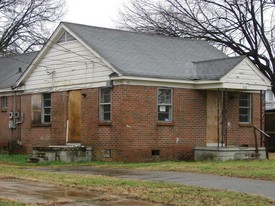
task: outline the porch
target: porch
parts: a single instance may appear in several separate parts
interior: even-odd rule
[[[219,89],[215,90],[207,90],[207,109],[206,138],[206,146],[194,148],[194,159],[199,161],[206,160],[219,160],[223,161],[227,160],[246,159],[262,159],[260,160],[268,159],[268,154],[266,148],[267,139],[269,136],[263,131],[264,127],[264,95],[263,91],[256,93],[252,91],[236,90]],[[253,102],[253,95],[259,95],[257,103]],[[253,116],[253,113],[258,115],[258,117]],[[256,106],[252,107],[254,103]]]

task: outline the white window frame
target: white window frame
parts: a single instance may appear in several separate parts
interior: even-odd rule
[[[58,41],[56,42],[59,43],[63,43],[76,40],[70,33],[66,32],[64,32],[60,37]]]
[[[51,116],[52,110],[52,98],[51,93],[43,93],[42,96],[42,105],[41,120],[43,124],[47,124],[51,123],[52,119],[52,114]],[[48,101],[50,101],[50,106],[46,106],[45,104],[45,100]],[[50,120],[49,121],[45,121],[46,117],[50,117]],[[47,113],[44,111],[49,110],[50,110],[50,113]],[[46,95],[49,95],[49,98],[45,98]]]
[[[6,96],[2,96],[1,99],[1,108],[2,110],[6,110],[8,107],[8,97]]]
[[[160,122],[172,122],[173,120],[173,89],[171,88],[158,88],[157,91],[157,121]],[[161,90],[170,90],[171,97],[170,102],[171,103],[163,103],[159,102],[160,89]],[[169,118],[164,120],[160,119],[160,115],[163,114],[168,114],[168,116]],[[167,111],[168,109],[168,113]]]
[[[252,95],[249,93],[240,93],[239,98],[239,123],[242,124],[251,124],[252,122]],[[240,101],[243,100],[250,102],[248,106],[241,106]],[[241,121],[241,116],[247,116],[247,121]],[[241,110],[244,110],[245,109],[247,110],[247,114],[241,114]],[[246,99],[242,98],[242,95],[247,95],[248,99],[247,97]]]
[[[99,121],[102,122],[111,122],[112,116],[112,89],[109,87],[102,87],[101,89],[100,87],[99,98]],[[103,102],[102,95],[103,90],[109,90],[110,100],[110,102]],[[105,119],[105,115],[103,114],[108,113],[104,110],[104,106],[107,106],[105,105],[110,105],[110,109],[109,114],[110,112],[110,117],[109,119]]]

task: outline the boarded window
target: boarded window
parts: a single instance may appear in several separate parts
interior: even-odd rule
[[[31,98],[31,120],[32,124],[50,123],[51,121],[51,95],[50,93],[46,93],[44,94],[33,94]]]
[[[164,121],[168,122],[172,121],[172,89],[162,88],[160,89],[158,89],[158,96],[157,100],[158,108],[158,121]]]
[[[111,121],[111,88],[101,88],[100,91],[100,93],[99,116],[100,121]]]
[[[242,93],[240,94],[239,103],[239,122],[242,123],[251,123],[251,94],[247,93]]]

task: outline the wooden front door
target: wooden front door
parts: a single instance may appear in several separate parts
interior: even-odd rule
[[[206,134],[207,138],[206,139],[207,145],[213,145],[218,143],[218,95],[217,97],[218,93],[217,91],[207,91],[207,127]]]
[[[75,91],[71,91],[69,92],[68,111],[68,143],[80,143],[81,141],[81,130],[82,126],[81,119],[81,94],[79,90]]]

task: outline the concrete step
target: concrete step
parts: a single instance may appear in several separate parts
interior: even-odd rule
[[[27,162],[30,163],[36,163],[48,161],[48,158],[46,157],[43,158],[34,156],[35,157],[32,157],[28,158]]]
[[[34,156],[40,158],[46,158],[46,153],[44,152],[37,152],[39,153],[35,153]]]

